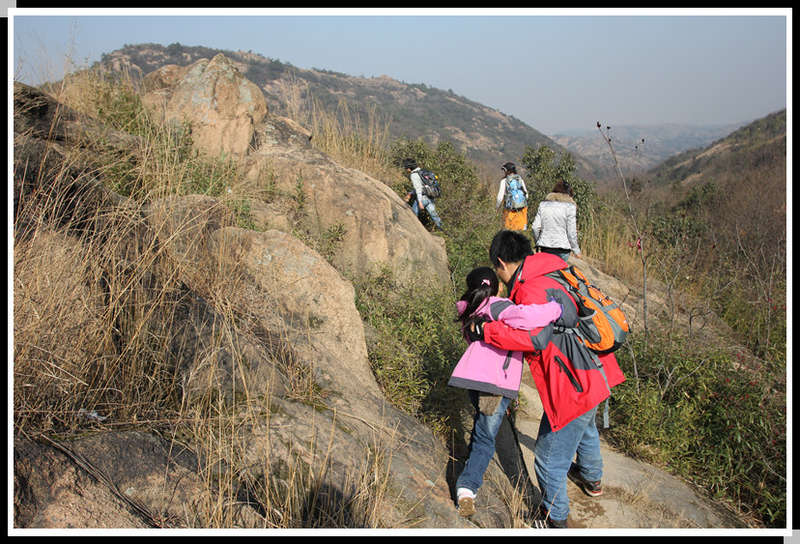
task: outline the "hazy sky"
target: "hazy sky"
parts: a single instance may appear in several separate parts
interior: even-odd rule
[[[409,83],[422,83],[455,93],[514,116],[547,135],[578,128],[592,129],[597,121],[612,125],[672,123],[705,125],[747,122],[787,106],[787,83],[791,85],[791,13],[791,9],[705,10],[452,10],[320,9],[203,11],[169,10],[169,16],[155,10],[10,10],[13,54],[12,77],[30,84],[60,78],[67,58],[81,67],[126,44],[150,43],[196,45],[229,50],[248,50],[302,68],[320,68],[365,77],[384,75]]]

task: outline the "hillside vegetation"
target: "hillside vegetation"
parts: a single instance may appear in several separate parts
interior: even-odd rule
[[[703,294],[714,302],[712,308],[740,334],[756,355],[779,361],[785,359],[786,313],[786,212],[786,114],[784,110],[757,120],[704,148],[682,154],[667,161],[648,175],[647,186],[658,199],[651,202],[653,219],[653,236],[677,250],[682,246],[697,253],[688,272],[691,277],[689,284],[697,287],[702,272],[720,277],[717,283],[707,284]]]
[[[440,175],[444,194],[436,203],[448,229],[444,238],[450,282],[438,288],[420,289],[415,281],[403,282],[388,266],[355,274],[340,261],[347,237],[362,228],[338,222],[311,230],[309,181],[293,170],[269,170],[256,187],[247,183],[241,161],[197,155],[190,132],[163,124],[146,112],[134,83],[90,74],[91,83],[63,95],[84,100],[73,105],[115,133],[98,132],[85,154],[65,155],[61,177],[92,159],[97,183],[130,199],[126,217],[65,218],[63,211],[76,199],[69,190],[26,194],[15,189],[15,265],[36,288],[26,300],[25,315],[15,312],[15,435],[75,436],[94,428],[98,422],[74,417],[80,409],[115,414],[108,424],[160,429],[162,434],[190,441],[220,465],[205,474],[207,487],[236,503],[246,471],[235,464],[226,472],[227,454],[238,452],[239,426],[254,427],[284,415],[288,402],[237,388],[229,399],[209,393],[192,406],[178,371],[183,353],[172,340],[178,315],[199,313],[188,301],[210,305],[228,318],[212,337],[221,346],[235,345],[233,333],[252,333],[277,359],[288,397],[301,404],[305,417],[328,415],[339,397],[319,385],[321,368],[310,366],[283,342],[252,327],[252,315],[237,313],[234,295],[247,281],[214,266],[207,286],[191,265],[171,271],[164,246],[140,237],[141,211],[162,197],[203,195],[216,197],[227,207],[226,219],[243,238],[259,231],[253,210],[279,200],[289,208],[286,239],[303,241],[337,268],[339,282],[351,284],[366,339],[366,357],[379,389],[395,408],[427,425],[452,453],[456,436],[464,435],[464,398],[445,383],[464,345],[453,322],[453,304],[471,267],[487,264],[489,242],[501,224],[494,208],[493,180],[482,178],[478,167],[453,136],[441,134],[435,143],[417,136],[395,138],[395,115],[376,100],[374,110],[314,106],[327,100],[317,90],[293,103],[264,92],[313,131],[312,145],[352,171],[360,171],[385,184],[374,190],[394,207],[406,192],[398,161],[408,156]],[[650,305],[647,329],[635,329],[619,358],[628,379],[614,391],[608,440],[625,451],[689,479],[710,496],[737,509],[750,527],[782,527],[786,521],[786,324],[785,139],[757,126],[743,128],[728,145],[703,167],[663,182],[664,175],[626,181],[632,190],[629,203],[618,191],[602,192],[582,175],[575,160],[543,142],[516,137],[519,151],[514,156],[537,199],[562,175],[571,179],[578,192],[581,246],[587,259],[652,300],[657,286],[660,303]],[[287,489],[249,477],[247,491],[258,497],[271,527],[387,526],[377,506],[393,492],[384,461],[399,458],[407,443],[394,450],[376,441],[367,460],[351,474],[348,509],[325,491],[331,466],[304,471],[292,465],[274,468]],[[56,292],[29,278],[48,253],[32,241],[48,241],[55,235],[65,265],[83,269],[89,285],[109,295],[91,301],[103,310],[67,328],[71,343],[60,342],[64,324],[87,309],[68,305],[71,284]],[[300,79],[307,73],[255,55],[232,54],[252,81],[287,70]],[[173,57],[185,64],[210,49],[175,46],[157,49],[158,62],[131,56],[131,62],[147,73]],[[233,516],[209,498],[195,524],[230,527]],[[90,236],[96,221],[116,221],[123,236],[108,238]],[[124,154],[108,140],[118,133],[132,137],[135,145]],[[426,94],[428,90],[402,84],[400,96]],[[346,78],[313,71],[324,84]],[[408,526],[417,518],[391,519],[388,526]],[[304,332],[311,334],[325,322],[310,320]],[[429,100],[458,102],[437,91]],[[644,266],[650,278],[649,290],[641,281]],[[727,328],[714,326],[715,315],[727,322]],[[506,148],[494,160],[513,158]],[[330,96],[350,91],[331,87]],[[83,236],[91,251],[81,253]],[[429,270],[416,269],[419,282]],[[40,316],[42,307],[58,311]],[[779,127],[780,117],[765,124]],[[638,241],[633,224],[641,226]]]
[[[782,519],[779,495],[785,490],[785,457],[786,419],[782,411],[786,400],[787,270],[785,110],[749,124],[706,147],[676,156],[646,175],[626,180],[630,198],[626,200],[621,179],[617,188],[606,193],[619,203],[629,200],[628,225],[635,221],[639,228],[625,243],[638,259],[636,266],[629,262],[627,271],[611,266],[619,276],[634,281],[633,270],[637,270],[641,281],[643,269],[667,288],[667,322],[654,325],[635,341],[641,351],[634,359],[651,357],[658,362],[646,380],[625,383],[618,398],[631,393],[631,385],[637,385],[627,417],[635,431],[628,434],[629,441],[641,441],[657,428],[661,437],[656,441],[673,452],[671,461],[706,482],[714,491],[736,487],[735,498],[755,507],[767,524]],[[703,347],[694,334],[713,316],[720,316],[729,327],[735,343],[720,339]],[[688,329],[673,320],[679,306],[689,313]],[[681,444],[707,440],[709,448],[684,448]],[[647,417],[647,395],[654,406],[662,406]],[[666,409],[660,404],[671,397],[676,404]],[[710,467],[729,467],[716,476]],[[622,426],[611,432],[618,436],[627,433]]]

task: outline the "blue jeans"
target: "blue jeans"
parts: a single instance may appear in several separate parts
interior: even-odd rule
[[[437,227],[441,228],[442,222],[436,211],[435,206],[433,201],[426,196],[424,194],[420,199],[423,206]],[[412,210],[414,211],[415,215],[419,216],[419,202],[415,199],[412,205]]]
[[[596,405],[591,410],[575,419],[558,431],[552,431],[546,414],[542,417],[535,448],[535,472],[542,494],[543,508],[550,512],[550,517],[555,520],[566,520],[569,512],[569,500],[567,494],[567,473],[574,457],[582,475],[588,481],[601,481],[603,464],[595,418],[598,409]]]
[[[469,394],[475,410],[474,422],[469,445],[469,455],[464,468],[456,482],[456,488],[466,488],[476,493],[482,484],[484,474],[495,452],[495,439],[511,400],[506,397],[502,397],[496,409],[492,415],[488,416],[478,410],[478,393],[470,389]]]

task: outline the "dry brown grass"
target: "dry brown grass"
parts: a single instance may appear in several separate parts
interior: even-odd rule
[[[31,425],[41,431],[70,431],[82,425],[78,415],[82,410],[125,419],[152,416],[149,412],[172,396],[176,385],[172,361],[164,357],[164,331],[171,327],[175,309],[177,288],[174,277],[159,287],[154,284],[153,269],[161,257],[160,250],[143,240],[132,240],[140,221],[135,210],[125,209],[96,215],[94,223],[112,225],[99,236],[93,236],[71,224],[53,224],[53,220],[36,216],[37,204],[22,202],[17,225],[26,224],[24,236],[15,229],[14,260],[14,377],[15,423],[20,430]],[[146,247],[130,260],[133,243],[142,243]]]
[[[330,427],[320,428],[318,436],[329,438],[306,445],[299,441],[292,443],[287,454],[278,456],[273,451],[273,442],[280,441],[282,437],[272,435],[270,399],[251,399],[232,410],[219,400],[203,409],[208,412],[200,416],[196,408],[190,408],[184,419],[183,433],[194,443],[203,445],[204,469],[201,474],[208,488],[220,491],[204,497],[194,522],[198,527],[232,527],[282,529],[307,528],[386,528],[385,505],[390,493],[389,467],[394,437],[381,437],[376,433],[364,459],[343,470],[332,462],[332,452],[336,421],[332,421]],[[236,508],[243,501],[256,505],[257,514],[242,518],[241,511]],[[265,432],[258,437],[256,448],[251,444],[253,428]]]
[[[622,215],[609,210],[593,214],[591,224],[579,234],[581,248],[585,255],[599,262],[599,266],[604,272],[630,284],[636,285],[641,283],[641,257],[637,254],[635,244],[636,238],[629,223]]]
[[[264,385],[248,383],[245,356],[237,347],[240,337],[254,337],[251,325],[238,314],[235,302],[222,296],[207,301],[218,318],[200,328],[186,317],[195,309],[197,295],[184,284],[192,265],[171,259],[164,241],[172,235],[146,222],[146,203],[167,195],[186,192],[185,180],[197,174],[197,162],[179,160],[165,129],[154,124],[127,153],[100,155],[92,147],[72,152],[54,179],[37,179],[35,191],[18,195],[14,224],[14,351],[13,384],[14,432],[25,436],[54,435],[70,436],[87,431],[129,426],[161,433],[187,443],[204,459],[202,475],[208,488],[199,510],[182,522],[195,527],[379,527],[383,525],[382,508],[388,489],[392,437],[375,437],[366,459],[345,473],[332,474],[329,442],[311,447],[313,463],[294,453],[287,459],[262,459],[261,473],[272,477],[252,493],[263,515],[241,517],[241,480],[252,467],[243,465],[241,436],[256,423],[269,429],[270,399],[253,393]],[[134,188],[120,206],[83,210],[80,223],[71,215],[84,204],[71,201],[70,190],[77,182],[70,172],[83,163],[93,165],[92,174],[112,186],[124,175]],[[211,395],[198,399],[186,394],[185,365],[213,359],[226,352],[241,380],[234,380],[231,395]],[[320,401],[309,364],[279,350],[272,353],[277,367],[288,377],[288,399],[312,405]],[[243,278],[220,266],[203,280],[206,293],[229,293]],[[74,106],[92,114],[96,80],[86,87],[63,89]],[[191,338],[206,333],[201,351]],[[205,377],[213,384],[218,370],[212,367]]]
[[[392,165],[387,151],[390,138],[390,120],[383,117],[374,105],[367,108],[366,120],[357,111],[353,111],[346,101],[341,101],[335,111],[327,111],[318,100],[313,100],[309,109],[311,113],[307,122],[311,128],[313,134],[312,145],[317,149],[324,152],[345,166],[359,170],[391,186],[402,182],[403,177],[399,168]]]

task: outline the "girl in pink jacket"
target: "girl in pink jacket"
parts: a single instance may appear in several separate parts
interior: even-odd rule
[[[495,439],[510,402],[517,397],[522,373],[523,361],[522,352],[502,350],[481,341],[475,341],[470,343],[451,375],[448,385],[468,390],[470,400],[475,409],[468,456],[464,468],[456,482],[456,491],[459,515],[466,517],[475,513],[474,503],[478,489],[482,485],[483,475],[495,451]],[[497,297],[498,289],[498,278],[492,268],[480,267],[470,272],[466,277],[467,290],[457,303],[462,332],[469,342],[468,330],[477,320],[490,321],[499,320],[513,328],[529,330],[545,326],[561,317],[562,307],[558,302],[549,302],[545,304],[515,305],[510,299]]]
[[[562,308],[560,304],[552,301],[545,304],[517,305],[507,298],[496,297],[499,287],[497,276],[491,268],[479,267],[470,272],[467,277],[467,290],[457,303],[458,316],[464,336],[472,323],[479,319],[486,321],[501,321],[513,328],[527,330],[543,327],[560,318]],[[512,399],[517,397],[521,379],[523,364],[523,352],[503,350],[482,341],[470,343],[451,375],[448,385],[489,394],[502,396]]]

